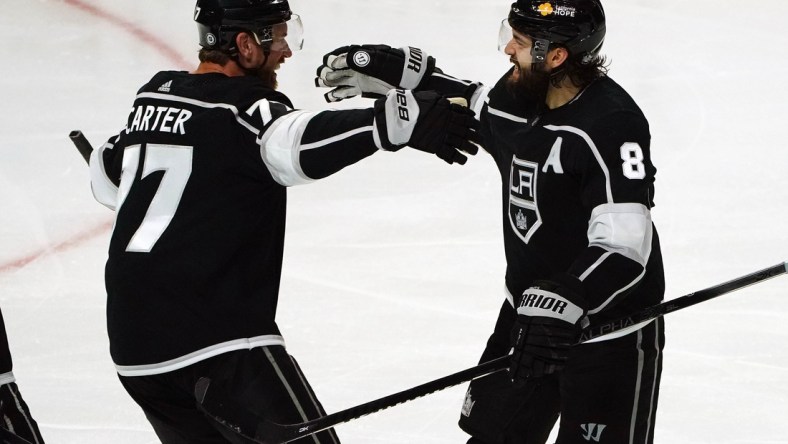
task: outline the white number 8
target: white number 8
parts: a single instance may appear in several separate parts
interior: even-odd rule
[[[644,179],[646,176],[646,171],[644,163],[644,154],[642,149],[638,143],[629,142],[622,144],[620,151],[623,162],[623,175],[629,179]]]

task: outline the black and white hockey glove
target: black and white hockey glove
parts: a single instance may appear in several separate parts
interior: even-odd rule
[[[480,125],[473,111],[461,105],[453,103],[439,94],[430,91],[416,92],[408,90],[396,89],[388,92],[385,97],[377,100],[374,107],[375,114],[373,136],[378,147],[390,151],[395,151],[406,145],[419,150],[434,154],[450,164],[455,163],[464,164],[467,160],[466,154],[474,155],[479,151],[476,144],[481,141],[477,132]]]
[[[565,274],[552,281],[538,281],[530,288],[525,291],[517,309],[518,317],[512,332],[513,353],[510,368],[510,377],[515,384],[521,384],[530,377],[537,377],[561,371],[566,363],[570,349],[578,343],[582,329],[581,323],[587,322],[586,314],[587,310],[580,281],[575,277]]]
[[[435,68],[435,59],[416,47],[395,48],[385,45],[350,45],[338,48],[324,56],[322,65],[317,69],[316,86],[334,88],[324,95],[327,102],[334,102],[360,95],[371,98],[379,98],[395,88],[416,89],[425,77],[429,77]]]

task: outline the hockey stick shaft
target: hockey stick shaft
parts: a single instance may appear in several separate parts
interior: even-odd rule
[[[426,383],[397,393],[338,412],[299,424],[278,424],[256,416],[250,411],[245,409],[217,389],[210,388],[210,380],[203,378],[196,384],[195,395],[204,412],[218,422],[251,440],[263,444],[280,444],[292,441],[370,414],[462,383],[507,368],[509,364],[509,356],[504,356],[491,361]],[[227,421],[224,417],[234,417],[234,422]]]
[[[788,262],[784,262],[699,291],[649,307],[630,316],[603,324],[590,327],[584,330],[581,336],[581,343],[600,337],[646,322],[665,315],[749,286],[772,278],[788,272]]]
[[[288,425],[280,425],[266,421],[261,424],[257,434],[264,444],[279,444],[289,442],[355,419],[434,393],[489,374],[509,368],[510,356],[504,356],[476,366],[411,388],[394,394],[390,395],[300,424]]]
[[[428,383],[311,421],[291,430],[299,433],[293,439],[388,408],[479,377],[508,368],[510,357],[504,356],[480,365]],[[649,321],[661,316],[769,279],[788,272],[788,261],[693,293],[650,307],[628,317],[584,330],[581,340],[582,342],[608,335],[637,324]]]
[[[261,444],[283,444],[397,405],[508,368],[510,356],[503,356],[490,361],[400,392],[312,420],[297,424],[279,424],[263,419],[257,418],[255,430],[248,427],[234,427],[246,436]],[[649,307],[628,317],[584,330],[580,342],[596,339],[696,304],[775,277],[788,272],[788,261],[706,289],[694,292],[676,299]],[[232,405],[233,401],[209,389],[209,385],[206,381],[202,389],[198,389],[196,395],[204,409],[209,415],[226,424],[225,420],[217,418],[211,407]],[[246,424],[254,423],[254,418],[248,417],[242,421]],[[233,405],[233,413],[243,410],[236,405]]]
[[[86,163],[89,163],[90,156],[93,150],[92,146],[83,133],[79,130],[75,130],[70,132],[69,137],[72,141]]]

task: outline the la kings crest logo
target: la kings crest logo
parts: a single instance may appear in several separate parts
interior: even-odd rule
[[[536,198],[538,171],[539,164],[519,159],[514,156],[510,173],[509,200],[509,219],[512,230],[527,244],[531,237],[541,224],[541,218],[539,214]]]

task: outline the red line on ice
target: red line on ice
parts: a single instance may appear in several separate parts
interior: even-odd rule
[[[64,3],[92,16],[105,21],[131,35],[142,43],[154,49],[167,59],[183,69],[187,69],[192,64],[165,41],[157,37],[153,34],[125,19],[82,0],[63,0]],[[0,264],[0,274],[21,268],[38,259],[50,254],[64,252],[84,244],[96,237],[101,235],[111,228],[112,222],[105,221],[83,232],[79,233],[64,241],[46,247],[21,257]]]
[[[0,273],[4,273],[16,269],[21,268],[40,258],[50,254],[63,252],[75,247],[81,245],[102,234],[107,232],[112,226],[112,222],[101,222],[100,224],[93,227],[68,239],[57,244],[48,246],[18,259],[13,259],[7,262],[0,264]]]
[[[192,64],[166,42],[150,32],[123,18],[102,9],[82,0],[62,0],[67,4],[77,8],[88,14],[106,21],[115,26],[124,30],[145,44],[160,52],[164,57],[180,66],[181,68],[188,69]]]

